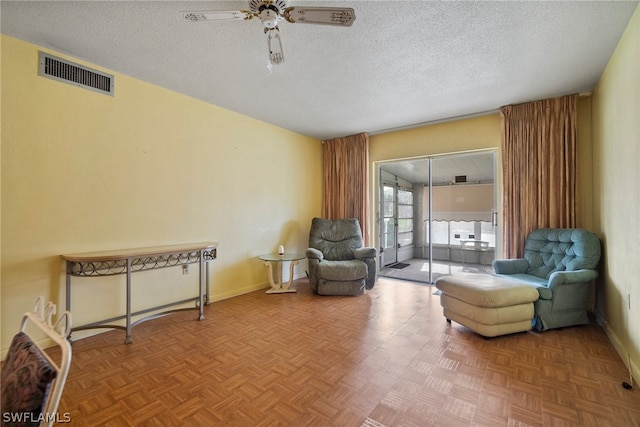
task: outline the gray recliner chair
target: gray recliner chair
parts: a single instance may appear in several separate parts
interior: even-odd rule
[[[557,229],[552,227],[532,231],[526,239],[523,258],[514,259],[494,260],[493,265],[496,275],[526,283],[537,288],[540,298],[534,303],[535,309],[534,327],[538,330],[543,330],[590,323],[587,313],[590,291],[590,284],[598,275],[596,269],[601,253],[600,241],[595,234],[584,229],[572,228]]]
[[[308,274],[311,290],[320,295],[362,295],[365,289],[372,289],[375,283],[377,275],[377,268],[376,264],[377,252],[374,247],[363,247],[362,231],[358,220],[354,218],[349,219],[331,220],[315,217],[312,221],[309,238],[309,247],[306,252],[309,267]]]

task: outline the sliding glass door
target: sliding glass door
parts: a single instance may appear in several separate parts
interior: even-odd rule
[[[407,276],[408,280],[422,281],[431,283],[442,275],[463,272],[490,272],[497,244],[496,175],[495,151],[478,152],[437,156],[381,164],[379,187],[379,226],[381,275],[396,277]],[[409,263],[411,268],[404,268],[404,263]],[[395,266],[395,270],[384,267]]]

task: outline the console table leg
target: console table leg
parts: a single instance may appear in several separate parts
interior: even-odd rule
[[[72,265],[68,262],[66,262],[66,297],[65,295],[66,303],[66,309],[70,314],[71,312],[71,281]],[[69,330],[69,333],[67,337],[68,340],[71,341],[71,330]]]
[[[207,262],[206,265],[206,277],[205,281],[206,287],[206,304],[208,305],[211,303],[210,298],[210,271],[209,262]]]
[[[205,319],[204,312],[204,289],[205,269],[204,254],[204,250],[200,250],[199,273],[199,319],[200,321]]]
[[[133,342],[131,334],[132,329],[131,322],[131,312],[132,314],[131,304],[131,258],[127,259],[126,284],[126,337],[124,343],[126,344],[130,344]]]

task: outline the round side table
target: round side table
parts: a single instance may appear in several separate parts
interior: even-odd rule
[[[271,289],[267,290],[266,293],[271,294],[296,292],[296,288],[290,288],[293,282],[294,272],[294,268],[298,261],[305,258],[306,254],[288,253],[281,255],[275,253],[257,256],[259,259],[263,261],[268,270],[268,276]],[[274,263],[280,269],[283,262],[290,262],[289,271],[289,279],[287,283],[276,283],[274,280],[274,271],[273,273]]]

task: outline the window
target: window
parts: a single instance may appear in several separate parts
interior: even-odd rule
[[[460,245],[460,240],[474,239],[489,242],[488,247],[495,248],[496,240],[496,229],[490,222],[482,221],[442,221],[434,220],[432,223],[432,240],[434,244],[451,245]],[[426,225],[427,234],[429,225],[427,220]]]
[[[449,245],[449,221],[432,221],[432,235],[431,237],[434,244],[442,244]],[[430,223],[426,222],[427,231],[428,233],[428,227]]]
[[[450,244],[456,245],[460,245],[460,240],[464,240],[480,238],[476,236],[475,229],[475,222],[459,221],[450,221]]]

